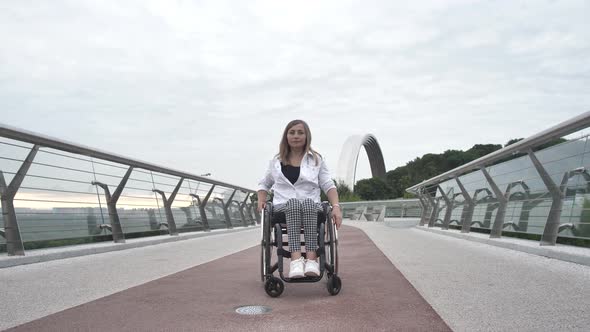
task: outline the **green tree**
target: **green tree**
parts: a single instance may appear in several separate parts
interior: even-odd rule
[[[360,197],[354,194],[348,185],[347,185],[342,181],[337,181],[333,179],[334,183],[335,183],[339,198],[340,203],[341,202],[345,202],[360,201],[361,199]],[[328,200],[326,195],[322,192],[321,193],[321,199],[322,201],[326,201]]]
[[[355,186],[354,193],[364,200],[380,200],[389,199],[393,198],[393,194],[392,190],[390,186],[385,179],[378,177],[374,177],[369,179],[364,179],[357,182]]]
[[[518,138],[514,139],[511,139],[503,146],[506,147],[513,144],[518,142],[524,139],[525,138]]]

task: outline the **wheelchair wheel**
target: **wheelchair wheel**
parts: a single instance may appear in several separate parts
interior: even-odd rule
[[[271,254],[270,224],[270,213],[266,207],[261,216],[261,261],[260,265],[261,273],[261,281],[264,282],[266,281],[269,273]]]
[[[277,297],[281,295],[284,289],[284,284],[281,279],[274,277],[270,277],[265,283],[265,290],[268,295],[272,297]]]
[[[332,295],[336,295],[340,292],[341,286],[341,279],[336,275],[332,275],[334,276],[328,277],[328,279],[327,288],[329,293]]]
[[[328,262],[328,264],[331,268],[331,273],[327,274],[329,278],[332,274],[338,274],[338,254],[337,250],[338,244],[337,232],[336,228],[331,219],[331,213],[328,214],[328,219],[326,222],[326,238],[327,236],[326,242],[329,242],[329,244],[326,248],[326,259]]]

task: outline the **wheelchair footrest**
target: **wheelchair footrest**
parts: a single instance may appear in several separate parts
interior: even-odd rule
[[[291,252],[287,250],[280,248],[278,248],[277,251],[277,255],[280,256],[287,258],[291,258]],[[319,256],[323,254],[324,254],[325,250],[322,248],[318,248],[316,251],[316,255]],[[307,254],[306,252],[303,252],[301,253],[302,257],[306,258]]]

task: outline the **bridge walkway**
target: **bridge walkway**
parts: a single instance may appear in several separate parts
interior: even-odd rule
[[[281,298],[271,299],[264,293],[259,277],[258,228],[145,247],[0,269],[0,289],[4,299],[0,304],[0,329],[52,331],[77,330],[103,331],[124,330],[307,330],[311,329],[334,330],[496,331],[517,330],[584,331],[590,324],[590,284],[590,267],[450,237],[413,228],[388,227],[386,223],[364,223],[345,221],[340,236],[342,291],[337,297],[328,295],[324,282],[313,284],[288,284]],[[272,312],[256,316],[237,315],[233,310],[240,305],[266,305]]]

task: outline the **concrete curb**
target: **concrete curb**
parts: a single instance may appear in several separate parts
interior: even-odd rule
[[[177,236],[164,235],[149,237],[131,239],[127,239],[125,243],[104,242],[71,246],[32,250],[26,252],[26,256],[4,256],[0,257],[0,269],[15,266],[29,264],[82,256],[149,246],[166,243],[188,240],[202,237],[232,233],[242,231],[257,229],[259,226],[249,227],[238,227],[231,229],[218,229],[207,232],[198,232],[182,233]]]
[[[590,266],[590,249],[582,247],[577,247],[564,245],[548,246],[541,247],[537,241],[533,241],[506,237],[498,239],[487,238],[487,234],[461,233],[451,230],[444,230],[429,228],[422,226],[416,226],[415,229],[434,233],[485,244],[508,249],[524,252],[531,254],[560,260],[579,264],[583,265]]]

